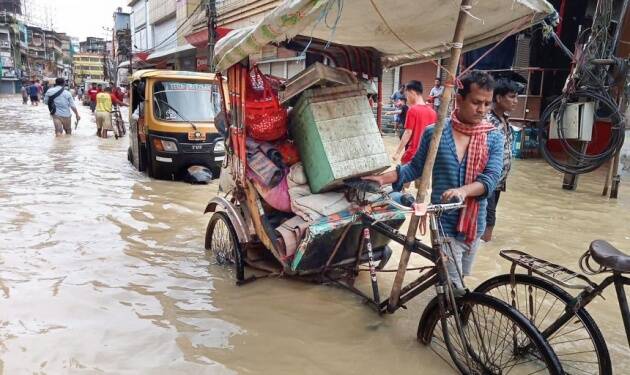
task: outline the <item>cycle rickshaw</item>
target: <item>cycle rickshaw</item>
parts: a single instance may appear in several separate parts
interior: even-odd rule
[[[318,54],[340,66],[359,74],[409,62],[435,58],[450,50],[443,45],[443,30],[432,33],[409,31],[399,34],[389,27],[387,12],[395,12],[398,27],[409,25],[413,31],[423,8],[417,4],[411,7],[403,0],[385,1],[324,1],[290,0],[283,3],[254,27],[234,31],[218,44],[215,50],[218,71],[227,72],[219,78],[227,80],[227,91],[222,91],[222,110],[226,115],[226,155],[221,176],[230,180],[229,187],[208,202],[205,212],[213,212],[207,228],[205,246],[219,264],[232,265],[237,283],[241,285],[260,278],[273,276],[296,278],[341,286],[362,297],[379,314],[393,313],[419,294],[433,287],[437,295],[424,310],[418,328],[417,339],[443,357],[448,356],[454,369],[466,374],[562,374],[560,362],[549,345],[527,319],[512,306],[488,295],[473,292],[457,293],[445,269],[451,247],[442,234],[439,217],[445,212],[462,208],[461,202],[426,205],[432,244],[425,244],[415,237],[419,216],[412,216],[410,228],[414,232],[404,235],[398,230],[413,210],[392,200],[375,186],[360,180],[346,181],[343,188],[352,206],[348,209],[311,222],[292,257],[285,254],[272,224],[269,210],[247,174],[248,163],[246,147],[246,89],[250,71],[247,56],[268,43],[283,43],[286,47]],[[476,47],[498,40],[506,32],[523,29],[540,20],[554,9],[544,1],[491,1],[471,7],[471,0],[465,0],[457,7],[430,0],[421,2],[425,9],[436,8],[435,22],[451,30],[456,19],[448,72],[455,72],[463,43]],[[382,269],[387,261],[390,241],[402,244],[407,255],[417,254],[431,261],[432,265],[418,269],[420,276],[385,298],[381,296],[377,275],[379,271],[396,271]],[[355,286],[356,277],[363,272],[369,272],[371,291],[365,292]],[[470,29],[463,26],[472,11],[485,18],[484,24],[471,21]],[[447,109],[444,105],[436,129],[443,125]],[[440,132],[436,131],[432,144],[438,145]],[[448,103],[452,94],[448,89],[443,100]],[[406,39],[421,47],[412,47]],[[404,264],[402,274],[410,269]]]

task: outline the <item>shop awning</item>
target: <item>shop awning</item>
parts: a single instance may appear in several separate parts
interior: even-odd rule
[[[208,36],[207,27],[198,31],[192,33],[185,36],[186,41],[195,47],[200,48],[207,47],[208,41]],[[220,27],[216,27],[216,36],[218,40],[226,36],[232,29]]]
[[[180,46],[175,47],[167,50],[160,51],[156,51],[150,54],[147,59],[148,62],[154,62],[160,59],[165,59],[179,56],[188,52],[194,51],[197,49],[192,45],[187,43],[187,44]]]
[[[233,31],[217,43],[215,50],[215,61],[220,72],[251,54],[256,53],[266,44],[282,42],[299,36],[329,41],[339,44],[360,47],[372,47],[380,53],[383,67],[390,67],[412,62],[430,60],[445,56],[450,46],[459,9],[459,1],[429,0],[418,0],[411,2],[407,0],[325,0],[321,1],[303,0],[285,0],[281,5],[254,26]],[[485,0],[474,2],[473,8],[469,10],[471,17],[466,23],[464,49],[470,50],[498,41],[507,33],[521,31],[539,22],[556,10],[545,0]]]

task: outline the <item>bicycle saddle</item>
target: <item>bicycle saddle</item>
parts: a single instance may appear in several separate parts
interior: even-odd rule
[[[623,273],[630,272],[630,257],[616,248],[606,241],[602,240],[595,240],[590,245],[589,249],[592,259],[602,266]]]

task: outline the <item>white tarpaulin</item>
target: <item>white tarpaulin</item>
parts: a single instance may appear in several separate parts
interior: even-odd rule
[[[427,60],[444,56],[449,49],[460,7],[460,0],[287,0],[253,27],[235,30],[219,41],[215,49],[215,59],[218,71],[224,70],[251,54],[258,52],[264,45],[274,42],[281,42],[299,35],[331,41],[335,43],[360,47],[372,47],[382,53],[382,63],[385,68],[415,61]],[[508,32],[523,30],[539,22],[547,15],[554,12],[554,8],[545,0],[474,0],[472,8],[468,11],[471,17],[466,22],[464,48],[470,50],[498,41]]]

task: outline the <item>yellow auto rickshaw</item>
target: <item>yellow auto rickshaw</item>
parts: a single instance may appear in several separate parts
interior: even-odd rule
[[[128,160],[140,171],[146,171],[150,177],[174,180],[185,179],[191,182],[206,182],[219,174],[220,167],[225,155],[223,136],[214,125],[215,118],[221,111],[221,103],[218,80],[210,73],[163,70],[141,70],[134,73],[131,80],[129,98],[130,146],[128,152]]]

